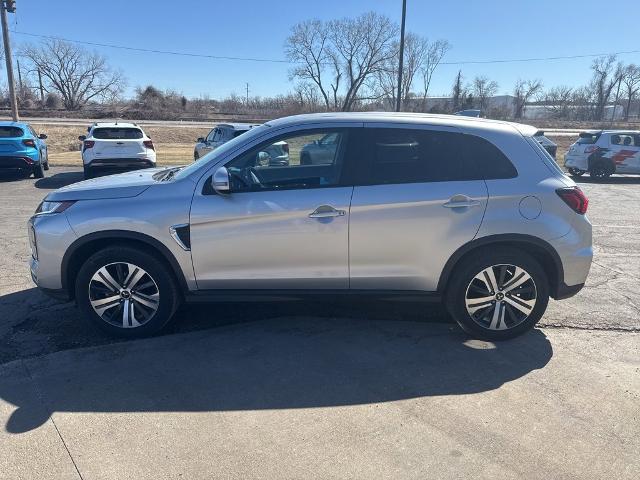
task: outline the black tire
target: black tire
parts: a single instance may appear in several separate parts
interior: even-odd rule
[[[495,251],[488,249],[482,249],[464,258],[458,266],[454,269],[445,294],[445,306],[454,319],[466,333],[474,337],[489,340],[504,340],[516,337],[532,329],[543,315],[548,305],[549,295],[548,279],[541,265],[527,253],[514,248],[500,248]],[[491,329],[481,325],[481,322],[473,319],[467,309],[467,293],[475,277],[489,267],[508,265],[519,267],[525,271],[531,278],[534,284],[534,293],[535,303],[532,310],[525,316],[523,320],[504,329]],[[504,300],[504,307],[517,314],[518,312]],[[475,315],[484,315],[480,308]]]
[[[95,177],[93,170],[89,167],[85,167],[87,166],[83,167],[84,177],[84,179],[90,179]]]
[[[49,168],[49,164],[48,153],[46,157],[45,156],[44,170],[47,171],[48,171],[50,167]]]
[[[300,158],[300,165],[310,165],[312,164],[310,156],[306,153],[304,153]]]
[[[45,175],[44,170],[44,166],[41,160],[33,167],[33,175],[35,179],[39,179],[44,178]]]
[[[580,177],[586,173],[585,171],[580,169],[574,168],[568,168],[568,171],[571,176],[576,177]]]
[[[100,250],[87,259],[78,272],[75,285],[75,297],[83,318],[96,328],[113,336],[132,338],[146,337],[157,333],[164,328],[171,319],[181,302],[181,297],[172,273],[161,259],[138,248],[127,246],[114,246]],[[96,297],[95,290],[89,291],[97,285],[91,280],[105,266],[110,268],[114,279],[120,282],[119,287],[123,284],[122,279],[129,271],[124,271],[121,279],[113,270],[118,263],[128,263],[144,271],[146,275],[139,280],[140,292],[135,292],[135,284],[125,298],[122,291],[115,288],[110,290],[103,288],[104,294],[102,298],[118,297],[111,311],[105,310],[105,316],[114,315],[111,319],[101,317],[92,306],[90,295]],[[137,316],[141,320],[139,327],[129,324],[128,328],[123,327],[124,311],[122,305],[126,297],[134,304],[135,295],[141,293],[144,286],[142,282],[147,285],[153,283],[152,288],[157,289],[156,311],[142,322],[141,312],[153,309],[141,309],[139,303],[131,307],[138,310]]]
[[[199,153],[196,150],[194,153],[194,161],[197,161],[200,157]]]
[[[614,173],[611,167],[605,162],[600,161],[592,164],[591,168],[589,173],[591,178],[597,180],[603,180],[608,178]]]

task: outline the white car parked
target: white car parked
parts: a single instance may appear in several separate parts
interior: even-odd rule
[[[93,178],[98,171],[124,171],[155,167],[156,163],[156,152],[152,141],[136,123],[116,123],[95,123],[89,127],[87,136],[83,135],[78,137],[82,144],[82,156],[85,178]]]
[[[609,131],[590,131],[580,133],[579,139],[570,147],[565,157],[565,165],[572,176],[580,176],[589,171],[591,178],[600,179],[606,178],[614,173],[633,174],[640,174],[640,131],[628,131],[613,130]]]

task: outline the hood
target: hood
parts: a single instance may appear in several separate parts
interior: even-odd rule
[[[91,179],[69,185],[49,193],[45,199],[49,201],[95,200],[134,197],[140,194],[157,182],[152,176],[164,168],[155,168],[141,170]]]

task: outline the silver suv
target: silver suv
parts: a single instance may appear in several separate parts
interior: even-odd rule
[[[406,298],[443,300],[454,319],[471,335],[491,339],[504,339],[526,332],[542,317],[550,297],[561,300],[577,293],[584,284],[592,259],[591,226],[585,215],[587,199],[534,138],[535,127],[458,116],[376,113],[302,115],[272,121],[228,142],[188,167],[146,170],[74,184],[49,194],[28,223],[32,249],[31,272],[36,284],[51,295],[75,300],[85,319],[113,335],[138,336],[153,334],[166,326],[181,302],[263,296],[267,298],[319,294],[397,295]],[[302,163],[300,154],[332,134],[336,147],[331,158],[318,163]],[[290,147],[289,163],[284,166],[259,161],[273,144],[285,141]]]

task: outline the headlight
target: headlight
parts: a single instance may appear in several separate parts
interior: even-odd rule
[[[37,208],[35,214],[38,215],[50,214],[59,213],[63,212],[76,202],[72,201],[54,202],[44,200]]]
[[[30,246],[32,251],[32,255],[34,259],[38,260],[38,255],[36,238],[35,231],[33,224],[30,222],[28,226],[28,230]]]

